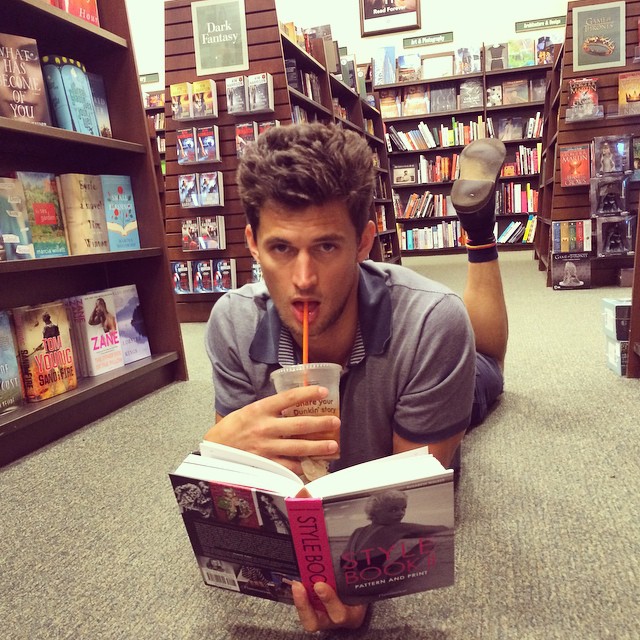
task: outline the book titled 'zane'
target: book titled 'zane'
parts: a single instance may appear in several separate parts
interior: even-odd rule
[[[130,177],[125,175],[100,175],[102,188],[109,241],[109,251],[124,251],[140,249],[140,243],[136,212],[134,204],[133,192]]]
[[[454,582],[454,523],[452,470],[447,470],[424,448],[357,465],[325,476],[304,485],[295,474],[273,461],[222,445],[206,442],[200,445],[200,455],[192,454],[169,477],[205,584],[292,604],[291,582],[302,581],[315,608],[323,609],[312,588],[320,580],[334,587],[343,603],[354,605],[449,586]]]
[[[77,387],[76,363],[71,341],[70,326],[65,307],[61,301],[38,305],[14,308],[13,313],[18,353],[25,393],[25,397],[28,402],[38,402],[64,393]]]

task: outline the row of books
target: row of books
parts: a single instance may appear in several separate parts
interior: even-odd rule
[[[130,176],[74,174],[55,174],[19,171],[14,178],[0,178],[0,260],[20,260],[132,250],[141,248]]]
[[[96,136],[112,137],[111,126],[104,82],[101,75],[88,72],[82,62],[60,55],[45,55],[40,58],[36,39],[23,36],[0,33],[0,62],[4,70],[3,84],[14,89],[2,92],[0,96],[0,116],[40,125],[57,127]]]
[[[538,190],[532,187],[531,183],[511,182],[501,184],[499,188],[496,192],[496,213],[500,214],[529,213],[538,212],[539,194]]]
[[[524,139],[533,139],[541,137],[543,129],[543,118],[541,112],[537,112],[536,115],[527,119],[516,116],[511,116],[498,119],[498,125],[497,132],[494,124],[493,117],[487,117],[487,137],[496,137],[504,141],[508,141]]]
[[[497,237],[498,244],[509,244],[522,243],[531,244],[534,242],[537,225],[537,215],[530,213],[526,222],[519,220],[512,220]]]
[[[274,96],[273,77],[268,71],[246,76],[242,75],[225,78],[225,86],[227,102],[227,113],[235,115],[253,113],[265,113],[274,111]]]
[[[216,250],[225,249],[226,245],[225,220],[224,216],[217,216],[213,217],[200,217],[181,220],[181,245],[183,251],[192,251],[212,249]]]
[[[219,132],[217,125],[200,126],[176,129],[176,154],[178,164],[182,165],[195,164],[205,162],[220,162]]]
[[[288,56],[285,60],[285,73],[288,86],[303,94],[314,102],[322,103],[322,94],[319,76],[313,72],[301,69],[298,64],[295,58]]]
[[[398,163],[393,166],[392,173],[392,184],[395,186],[405,186],[413,184],[421,184],[447,182],[454,180],[458,177],[459,171],[459,156],[456,152],[449,156],[444,156],[436,155],[432,160],[421,154],[418,159],[418,163]]]
[[[215,206],[224,206],[224,190],[223,173],[220,171],[209,172],[182,174],[178,176],[178,190],[180,205],[184,208],[189,208]]]
[[[247,145],[255,141],[260,134],[275,126],[280,126],[280,121],[276,119],[260,122],[252,121],[235,124],[235,134],[236,152],[238,157],[242,157]]]
[[[171,100],[172,116],[174,120],[185,120],[218,116],[218,104],[216,84],[214,80],[210,79],[205,79],[192,82],[187,81],[170,85],[170,96]]]
[[[40,402],[76,388],[80,378],[97,376],[149,356],[150,349],[136,286],[131,284],[44,303],[0,311],[0,414],[19,407],[24,402]]]
[[[164,112],[158,112],[148,116],[152,120],[155,131],[163,131],[165,128],[165,116]]]
[[[583,78],[568,79],[568,92],[566,116],[567,121],[593,120],[604,118],[604,106],[599,103],[598,85],[599,77],[586,77]],[[618,91],[617,116],[640,115],[640,72],[636,71],[618,73]]]
[[[458,220],[452,220],[450,221],[444,221],[438,224],[412,229],[402,229],[400,236],[400,242],[401,250],[425,250],[449,248],[457,248],[463,246],[463,233]]]
[[[443,123],[438,126],[429,127],[421,120],[416,127],[405,131],[397,128],[391,124],[386,124],[386,138],[388,150],[408,151],[434,149],[440,147],[461,146],[477,139],[486,137],[486,127],[482,116],[478,116],[477,120],[472,120],[465,124],[451,117],[451,127]]]
[[[592,224],[591,219],[581,219],[579,220],[551,221],[551,242],[552,252],[559,253],[563,253],[576,251],[581,252],[591,252],[592,248]]]
[[[531,175],[540,173],[540,167],[542,151],[542,142],[536,144],[535,148],[520,144],[515,152],[515,160],[512,162],[504,162],[501,170],[501,176],[506,177]]]
[[[394,211],[397,219],[414,219],[432,217],[455,216],[456,212],[451,201],[450,195],[438,193],[433,193],[426,189],[422,194],[412,193],[407,199],[406,204],[402,204],[399,194],[393,192]]]
[[[172,261],[171,268],[174,292],[178,294],[224,292],[237,288],[236,258],[211,259]]]
[[[96,26],[100,26],[97,4],[97,0],[44,0],[49,4],[62,10],[72,15],[82,19]]]

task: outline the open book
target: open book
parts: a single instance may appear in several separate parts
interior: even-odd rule
[[[336,589],[343,603],[358,604],[453,585],[454,575],[453,536],[454,532],[453,473],[442,466],[426,447],[349,467],[306,484],[284,466],[256,455],[210,442],[202,442],[199,454],[190,454],[170,476],[175,495],[205,584],[292,604],[291,582],[298,579],[306,586],[315,607],[323,609],[312,590],[313,583],[323,580]]]

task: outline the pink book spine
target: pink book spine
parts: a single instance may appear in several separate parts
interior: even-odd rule
[[[320,611],[324,611],[324,607],[314,592],[313,585],[319,582],[325,582],[335,590],[336,584],[332,561],[331,551],[325,525],[323,508],[321,499],[311,498],[287,498],[286,501],[293,541],[299,567],[301,580],[306,589],[313,607]]]

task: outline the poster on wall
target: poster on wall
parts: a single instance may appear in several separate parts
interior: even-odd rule
[[[420,0],[360,0],[360,11],[361,33],[362,37],[370,36],[399,31],[406,31],[420,28]]]
[[[589,71],[595,69],[626,66],[625,17],[625,1],[618,1],[602,4],[573,7],[573,65],[574,71]]]
[[[193,32],[196,62],[196,74],[200,76],[235,72],[249,69],[245,6],[245,0],[203,0],[191,3]]]

